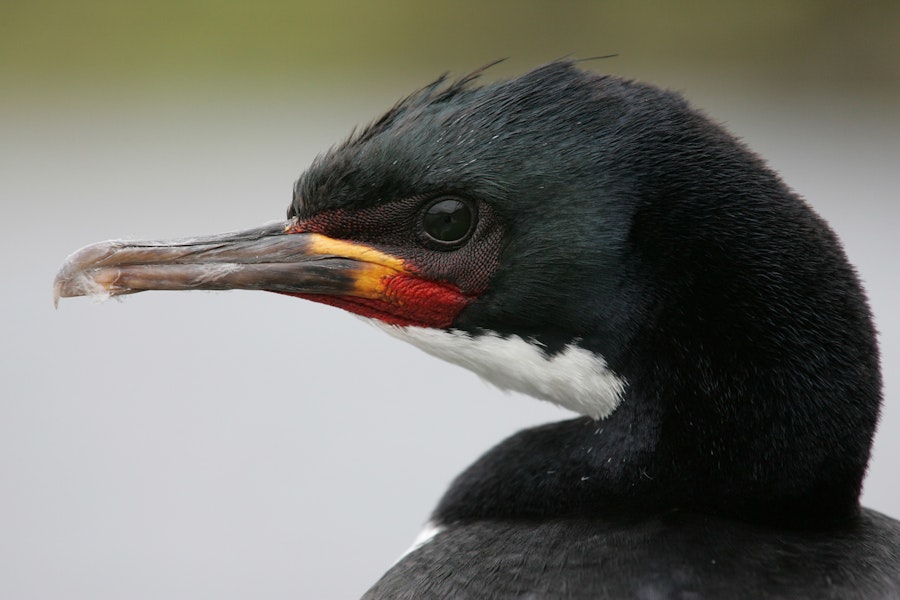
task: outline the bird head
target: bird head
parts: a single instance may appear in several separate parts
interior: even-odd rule
[[[316,159],[296,183],[286,221],[242,232],[171,242],[102,242],[75,252],[56,276],[55,296],[127,294],[152,289],[260,289],[330,304],[360,315],[427,351],[472,370],[497,385],[549,400],[596,420],[616,415],[624,436],[619,447],[657,485],[667,489],[676,505],[693,506],[705,503],[691,488],[699,480],[718,482],[716,497],[732,495],[735,505],[765,513],[820,497],[823,514],[845,514],[855,507],[881,397],[877,353],[866,301],[833,233],[756,155],[676,95],[648,85],[588,73],[563,60],[511,80],[478,87],[477,73],[453,82],[441,79],[405,98],[378,120]]]

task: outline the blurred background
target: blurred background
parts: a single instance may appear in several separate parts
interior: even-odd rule
[[[836,228],[869,291],[882,342],[886,400],[864,495],[865,504],[900,518],[900,280],[897,276],[900,175],[900,2],[789,1],[744,3],[560,2],[363,2],[325,3],[219,0],[124,2],[0,2],[0,184],[3,293],[0,328],[0,597],[14,599],[342,598],[358,596],[406,549],[451,478],[490,446],[521,427],[571,416],[558,408],[489,388],[474,376],[403,345],[337,310],[271,294],[242,293],[144,294],[98,306],[87,300],[67,300],[53,312],[51,279],[66,255],[84,244],[113,237],[164,238],[244,228],[283,217],[294,180],[315,155],[443,71],[461,75],[498,58],[510,58],[487,72],[486,81],[511,76],[554,58],[617,55],[583,65],[678,90],[752,146]]]

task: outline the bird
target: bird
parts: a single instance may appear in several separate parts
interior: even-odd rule
[[[539,66],[515,78],[483,83],[483,68],[455,80],[445,75],[401,100],[376,120],[317,157],[295,183],[286,219],[244,231],[168,242],[108,240],[71,254],[55,277],[54,297],[113,296],[149,290],[252,289],[281,293],[342,308],[439,358],[466,368],[498,387],[524,393],[576,412],[578,417],[523,430],[489,450],[453,480],[414,546],[373,585],[364,598],[900,598],[900,521],[860,505],[859,496],[882,399],[879,351],[866,296],[835,232],[757,154],[678,94],[652,85],[591,71],[567,58]]]

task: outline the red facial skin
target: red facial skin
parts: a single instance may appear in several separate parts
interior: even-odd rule
[[[399,291],[397,303],[386,302],[382,300],[344,296],[334,296],[307,294],[286,294],[296,297],[337,307],[368,318],[374,318],[391,325],[436,328],[449,328],[459,313],[472,299],[465,296],[453,287],[446,284],[431,282],[413,277],[398,277],[393,277],[388,286]]]
[[[391,325],[436,328],[449,328],[458,315],[475,297],[464,293],[456,286],[448,282],[434,281],[420,276],[421,270],[409,261],[383,252],[365,244],[328,238],[328,242],[341,243],[341,249],[358,251],[362,257],[374,256],[388,258],[383,262],[379,262],[378,275],[374,278],[365,272],[370,266],[364,260],[360,262],[360,276],[357,281],[357,295],[331,295],[296,293],[286,293],[292,296],[337,307],[368,318],[374,318]],[[311,233],[328,234],[308,221],[297,221],[286,233]],[[390,263],[390,269],[384,269],[384,262]]]

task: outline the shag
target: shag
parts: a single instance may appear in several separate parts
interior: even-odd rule
[[[490,450],[454,480],[417,544],[368,591],[366,598],[808,598],[813,599],[900,598],[900,522],[858,504],[882,396],[878,350],[865,294],[834,233],[756,154],[677,95],[646,84],[586,72],[571,61],[558,61],[508,81],[478,86],[478,72],[455,81],[440,79],[402,100],[374,123],[317,158],[296,183],[286,221],[242,232],[170,242],[109,241],[89,246],[70,256],[55,279],[55,297],[125,294],[154,289],[260,289],[333,305],[366,317],[382,329],[497,385],[562,405],[581,417],[522,431]]]

